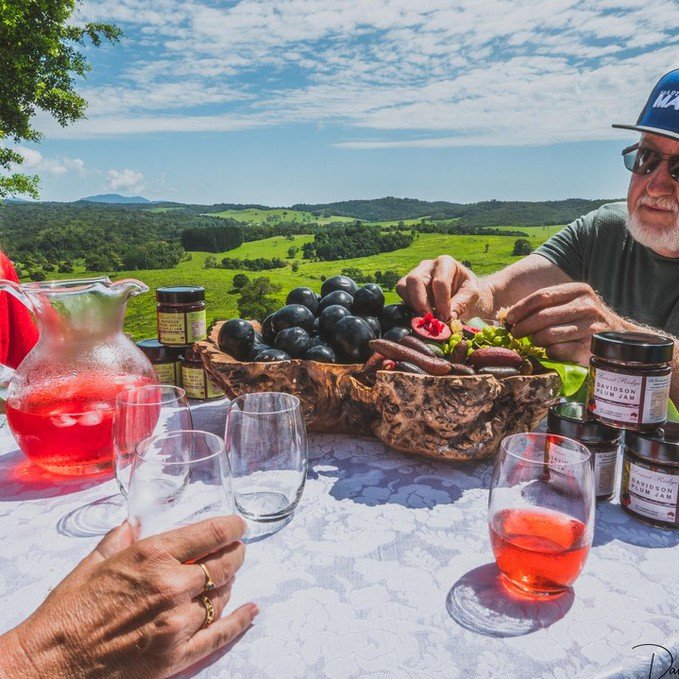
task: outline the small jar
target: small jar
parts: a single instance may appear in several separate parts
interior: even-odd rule
[[[615,479],[617,458],[621,440],[621,432],[589,418],[586,405],[578,403],[559,403],[550,407],[548,414],[548,432],[576,440],[585,446],[590,450],[595,480],[595,492],[597,501],[603,501],[612,499],[616,488]]]
[[[225,394],[223,390],[217,386],[210,380],[200,357],[196,352],[189,347],[180,357],[182,384],[184,390],[189,398],[202,400],[223,397]]]
[[[145,339],[137,342],[137,345],[145,354],[152,364],[160,383],[170,385],[181,386],[181,373],[179,361],[181,350],[165,346],[156,339]]]
[[[636,518],[657,527],[677,529],[679,525],[679,425],[675,423],[668,423],[665,427],[651,434],[626,432],[625,437],[620,501],[623,509]]]
[[[200,286],[180,287],[161,287],[156,290],[158,338],[163,345],[180,347],[191,346],[194,342],[206,339],[207,333],[205,294],[205,289]]]
[[[588,386],[588,409],[592,417],[604,424],[618,428],[641,432],[651,432],[666,422],[671,378],[670,362],[673,356],[674,344],[670,338],[649,333],[628,333],[608,331],[594,334],[591,343],[591,353]]]

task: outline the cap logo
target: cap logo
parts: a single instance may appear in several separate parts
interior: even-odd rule
[[[652,106],[654,108],[666,108],[673,107],[674,109],[679,111],[679,90],[662,90],[659,94]]]

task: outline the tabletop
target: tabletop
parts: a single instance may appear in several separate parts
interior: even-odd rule
[[[237,576],[232,606],[254,600],[262,611],[252,626],[228,649],[180,676],[247,678],[305,678],[309,677],[395,679],[416,677],[529,677],[536,679],[659,677],[679,673],[679,533],[649,527],[626,515],[615,501],[597,505],[594,544],[582,574],[571,591],[551,602],[532,603],[511,598],[500,586],[489,543],[486,508],[492,469],[490,463],[451,464],[404,456],[371,439],[333,435],[311,435],[308,481],[293,519],[276,533],[248,544],[245,564]],[[5,428],[0,429],[0,633],[19,623],[100,539],[89,531],[84,517],[106,505],[96,501],[116,493],[115,483],[79,479],[58,482],[29,466]],[[196,427],[220,431],[224,406],[217,403],[196,419]]]

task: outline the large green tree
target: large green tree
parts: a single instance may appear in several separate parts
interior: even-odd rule
[[[24,162],[21,154],[6,146],[7,140],[17,143],[22,141],[37,142],[43,137],[32,125],[33,115],[39,110],[50,113],[63,127],[84,117],[87,103],[74,89],[74,78],[84,76],[92,68],[80,49],[89,43],[98,47],[104,39],[115,43],[122,34],[119,28],[105,23],[88,23],[80,26],[69,22],[80,0],[0,0],[0,199],[9,195],[26,194],[36,198],[38,194],[38,177],[13,171],[13,167]]]

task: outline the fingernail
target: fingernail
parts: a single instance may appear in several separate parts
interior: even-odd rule
[[[258,615],[260,611],[259,607],[255,604],[252,604],[251,607],[251,613],[253,618],[257,616]]]

